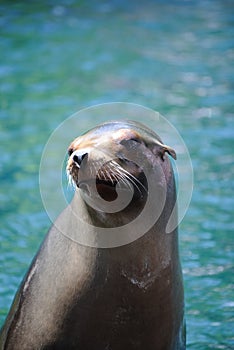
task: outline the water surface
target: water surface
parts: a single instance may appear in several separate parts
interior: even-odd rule
[[[0,324],[4,320],[18,286],[50,225],[40,198],[38,174],[42,150],[51,132],[70,115],[80,109],[98,103],[118,101],[139,103],[159,111],[178,129],[188,146],[194,167],[194,192],[190,208],[180,227],[180,247],[184,276],[186,297],[187,341],[189,349],[230,349],[234,347],[233,250],[233,189],[234,185],[233,148],[234,125],[233,120],[233,90],[234,30],[233,21],[234,5],[232,1],[180,1],[164,2],[160,1],[132,2],[116,1],[104,2],[67,0],[62,3],[50,1],[12,3],[3,0],[0,5],[0,53],[0,122],[1,182],[0,205],[1,212],[0,251]],[[86,121],[82,121],[77,135],[86,128]]]

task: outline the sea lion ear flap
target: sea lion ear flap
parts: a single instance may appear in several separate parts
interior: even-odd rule
[[[161,143],[162,142],[157,142],[155,147],[153,149],[153,153],[161,156],[161,157],[164,161],[164,156],[166,152],[171,156],[172,156],[172,158],[176,160],[177,158],[176,153],[171,147]]]
[[[175,150],[170,147],[166,145],[163,145],[163,155],[164,155],[166,151],[171,157],[172,155],[172,158],[176,160],[177,158]]]

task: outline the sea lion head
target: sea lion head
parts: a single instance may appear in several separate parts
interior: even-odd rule
[[[166,153],[170,154],[176,160],[175,150],[164,144],[158,135],[150,129],[142,124],[134,121],[112,121],[100,125],[92,129],[83,135],[75,139],[70,145],[68,149],[68,154],[67,173],[75,186],[91,197],[98,193],[105,201],[113,201],[118,196],[116,190],[117,185],[125,191],[131,191],[134,197],[140,200],[144,199],[147,195],[148,188],[147,181],[144,170],[144,166],[151,167],[157,162],[163,163],[167,160]]]

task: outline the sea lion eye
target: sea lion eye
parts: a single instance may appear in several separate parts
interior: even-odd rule
[[[138,138],[133,138],[135,137],[131,138],[130,137],[129,141],[134,141],[138,143],[142,143],[141,142]]]
[[[122,142],[119,143],[126,146],[129,142],[134,141],[138,143],[141,143],[140,139],[133,137],[131,138],[120,141]]]

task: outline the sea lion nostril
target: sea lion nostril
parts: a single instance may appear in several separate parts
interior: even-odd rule
[[[83,162],[83,160],[88,154],[89,153],[85,153],[83,154],[74,154],[73,159],[73,161],[79,165],[80,167],[82,160]]]

